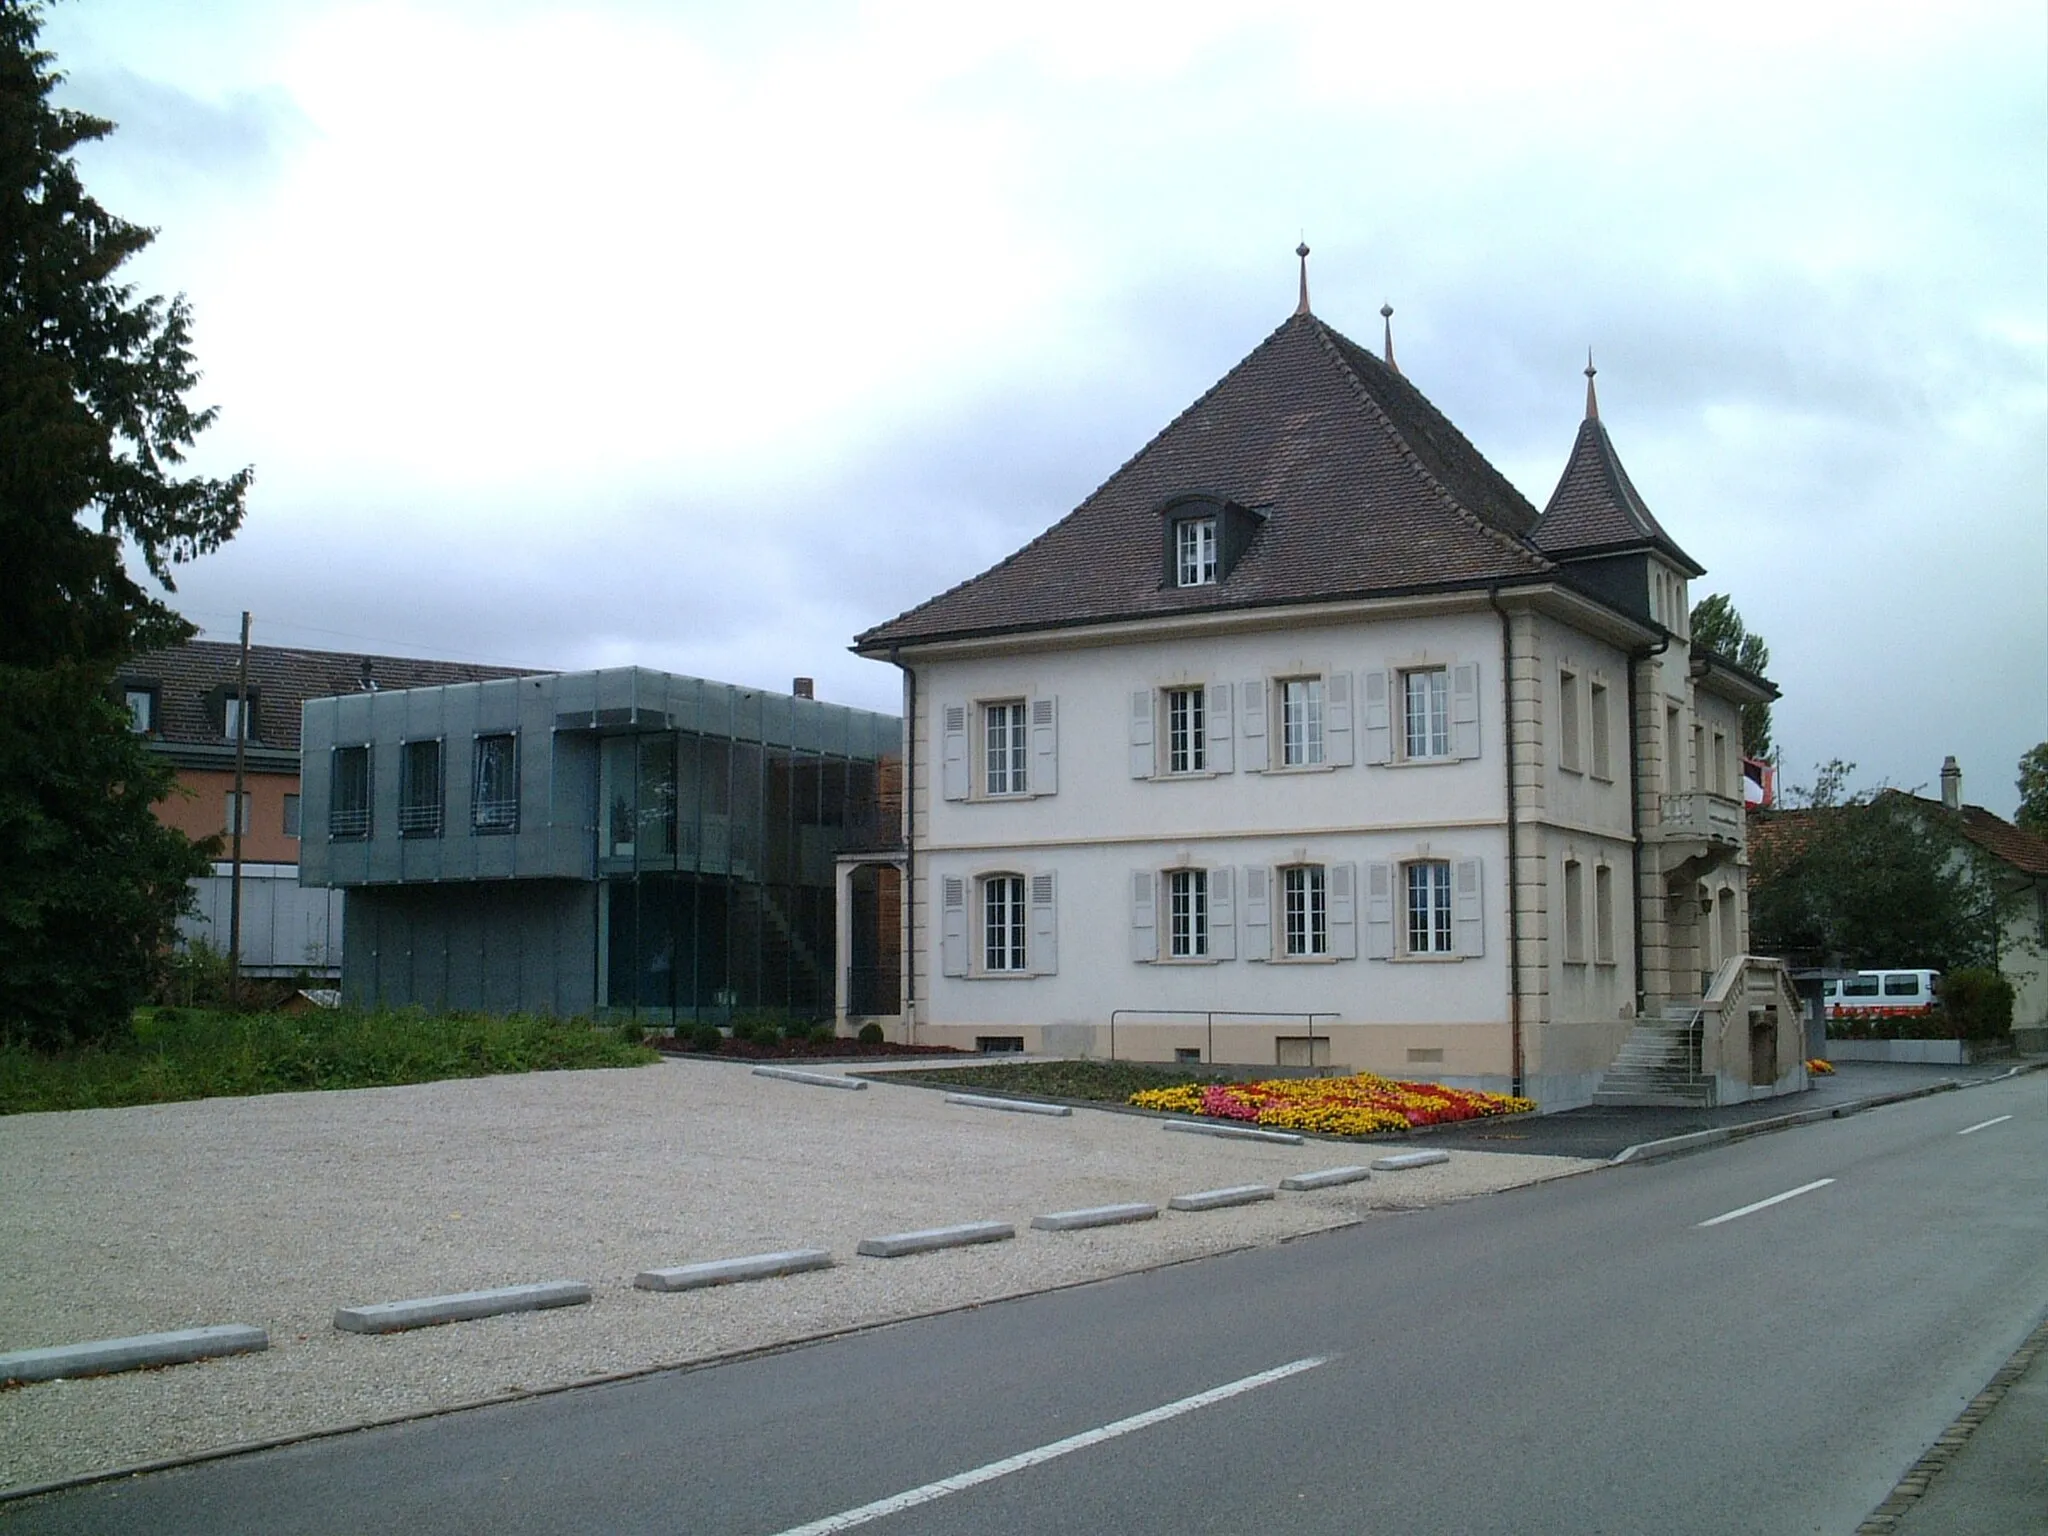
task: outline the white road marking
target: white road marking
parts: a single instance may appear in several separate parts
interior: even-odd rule
[[[1824,1178],[1720,1215],[1699,1223],[1699,1227],[1710,1227],[1748,1215],[1834,1183],[1833,1178]]]
[[[2013,1115],[2007,1114],[1985,1121],[1959,1131],[1957,1135],[1967,1135],[2012,1119]]]
[[[979,1485],[1261,1388],[1327,1363],[1328,1357],[1307,1357],[1076,1435],[852,1509],[786,1530],[778,1536],[827,1536]]]

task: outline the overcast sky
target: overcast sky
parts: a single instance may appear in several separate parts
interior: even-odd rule
[[[257,469],[245,530],[179,577],[178,606],[223,640],[248,608],[262,642],[571,668],[633,663],[782,689],[806,673],[827,699],[895,711],[895,670],[848,655],[851,636],[984,569],[1066,512],[1290,313],[1304,236],[1316,313],[1367,345],[1391,301],[1401,367],[1540,508],[1557,480],[1582,412],[1585,349],[1596,354],[1603,418],[1651,509],[1770,644],[1786,779],[1809,784],[1820,759],[1855,761],[1854,783],[1933,787],[1945,753],[1962,760],[1966,798],[2011,815],[2017,757],[2048,734],[2048,15],[2040,1],[1687,6],[1290,3],[779,4],[518,0],[78,0],[53,7],[43,37],[70,78],[59,97],[122,125],[79,158],[103,204],[162,233],[128,273],[143,289],[191,296],[204,401],[222,410],[195,463]]]

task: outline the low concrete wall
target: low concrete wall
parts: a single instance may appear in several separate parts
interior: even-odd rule
[[[2003,1042],[1974,1042],[1945,1039],[1856,1040],[1838,1038],[1828,1041],[1828,1059],[1838,1061],[1870,1061],[1921,1064],[1962,1064],[1995,1059],[2012,1053],[2014,1045]]]

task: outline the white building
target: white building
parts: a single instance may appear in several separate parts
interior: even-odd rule
[[[1646,511],[1599,420],[1588,369],[1587,417],[1558,488],[1541,516],[1392,365],[1339,335],[1307,310],[1293,316],[1069,515],[995,568],[860,636],[855,649],[904,669],[907,774],[902,1034],[924,1042],[1167,1060],[1330,1065],[1528,1093],[1550,1108],[1589,1101],[1638,1020],[1685,1002],[1685,1020],[1654,1040],[1669,1086],[1724,1100],[1804,1086],[1793,1000],[1773,967],[1747,963],[1738,706],[1776,695],[1768,683],[1686,645],[1687,582],[1702,573]]]

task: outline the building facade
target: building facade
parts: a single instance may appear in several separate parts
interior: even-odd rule
[[[1304,307],[1065,519],[990,571],[859,637],[855,649],[903,669],[906,725],[906,973],[897,1028],[924,1041],[1166,1060],[1331,1065],[1525,1092],[1551,1107],[1587,1102],[1632,1031],[1686,1005],[1697,1077],[1701,1009],[1750,1014],[1738,709],[1776,690],[1686,642],[1687,584],[1702,573],[1648,513],[1620,465],[1588,384],[1587,418],[1555,493],[1540,515],[1392,365],[1325,326]],[[1795,1029],[1771,1019],[1768,1060],[1760,1044],[1715,1089],[1722,1099],[1803,1085]]]
[[[901,740],[896,717],[634,667],[316,700],[305,708],[303,883],[348,891],[343,999],[353,1005],[639,1017],[650,1023],[725,1022],[735,1011],[767,1008],[820,1019],[832,1016],[838,856],[872,836],[883,763]],[[869,965],[879,939],[863,934]]]

